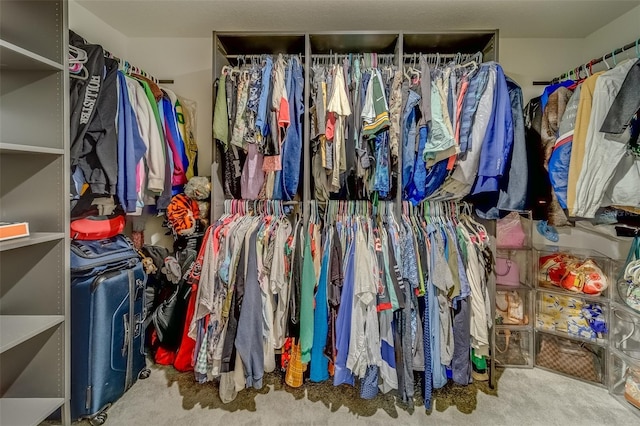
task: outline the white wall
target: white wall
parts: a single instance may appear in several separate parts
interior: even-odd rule
[[[499,60],[506,74],[522,87],[525,105],[533,97],[539,96],[544,87],[531,85],[533,81],[549,80],[559,75],[584,60],[582,52],[583,39],[513,38],[499,38]]]
[[[556,39],[534,38],[500,38],[499,43],[499,59],[506,73],[520,84],[523,89],[523,94],[526,102],[533,97],[540,95],[543,87],[531,85],[532,80],[547,81],[563,74],[572,69],[636,40],[640,37],[640,5],[584,38]],[[627,52],[616,57],[622,59],[635,54],[633,49]],[[594,71],[607,68],[604,64],[594,65]],[[606,61],[612,66],[614,62],[610,59]]]
[[[117,30],[85,8],[77,3],[76,0],[69,0],[68,5],[68,12],[69,28],[81,36],[85,38],[88,42],[100,45],[117,57],[123,58],[127,58],[128,39],[124,34]]]
[[[179,95],[197,102],[197,120],[198,165],[199,175],[208,176],[210,172],[212,146],[211,129],[212,105],[211,87],[212,81],[212,55],[211,38],[128,38],[128,55],[135,65],[142,68],[159,79],[175,80],[173,84],[167,84],[166,87]]]
[[[639,5],[617,19],[595,31],[584,39],[582,52],[583,56],[582,62],[586,62],[590,60],[603,55],[636,40],[640,37],[640,5]],[[630,50],[629,55],[635,55],[634,49]],[[626,52],[619,56],[623,58],[627,57]],[[606,60],[608,62],[612,64],[612,60]]]

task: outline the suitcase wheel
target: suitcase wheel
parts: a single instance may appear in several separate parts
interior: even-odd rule
[[[140,380],[146,379],[150,376],[151,372],[152,371],[148,368],[143,368],[145,369],[141,370],[138,376],[138,379],[142,379]]]
[[[93,418],[89,419],[89,423],[93,426],[100,426],[102,425],[106,422],[108,414],[105,411],[99,413],[95,416]]]

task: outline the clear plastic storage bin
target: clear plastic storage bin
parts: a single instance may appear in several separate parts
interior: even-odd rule
[[[514,212],[500,211],[501,218],[496,221],[496,247],[499,249],[527,249],[531,248],[533,223],[531,211],[523,212]]]
[[[536,330],[535,366],[555,372],[590,383],[602,385],[606,385],[606,352],[604,347],[598,345],[561,337]]]
[[[532,287],[531,277],[533,269],[532,266],[531,250],[498,249],[495,256],[496,266],[495,264],[496,285],[499,287],[507,287],[511,288],[518,287]]]
[[[640,418],[640,363],[616,351],[612,351],[610,355],[609,378],[609,393],[622,404],[627,407]]]
[[[532,353],[533,339],[532,332],[525,330],[516,330],[509,328],[501,328],[496,328],[495,355],[496,365],[502,367],[516,367],[529,368],[533,367],[533,351]]]
[[[640,315],[635,315],[625,307],[615,304],[612,306],[610,340],[612,348],[635,360],[640,364]]]
[[[532,308],[531,291],[526,289],[514,290],[500,288],[496,291],[495,304],[495,325],[522,326],[530,325],[532,320]]]
[[[610,259],[604,255],[595,251],[559,247],[548,246],[534,250],[534,280],[538,288],[542,288],[592,299],[608,298],[610,292],[615,285],[615,280],[612,276],[612,264]]]
[[[559,294],[539,290],[536,297],[535,322],[536,329],[561,336],[592,342],[602,345],[606,345],[609,327],[609,310],[608,305],[596,301],[583,298],[577,295],[569,294]]]

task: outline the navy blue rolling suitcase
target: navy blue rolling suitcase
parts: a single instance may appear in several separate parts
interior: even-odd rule
[[[121,235],[95,241],[71,240],[71,419],[88,418],[93,425],[103,424],[106,419],[106,409],[129,389],[138,377],[145,379],[148,375],[144,350],[144,297],[147,278],[137,253],[129,239]]]

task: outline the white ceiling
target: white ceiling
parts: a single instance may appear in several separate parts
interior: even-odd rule
[[[385,0],[209,0],[75,0],[81,5],[128,37],[210,37],[211,31],[344,31],[348,30],[363,31],[426,31],[500,29],[502,37],[583,38],[640,4],[640,1],[601,0],[597,1],[569,0]]]

